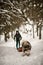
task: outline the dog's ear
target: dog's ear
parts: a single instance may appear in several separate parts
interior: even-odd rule
[[[26,42],[29,44],[30,44],[28,41]]]
[[[28,41],[25,42],[30,43]]]

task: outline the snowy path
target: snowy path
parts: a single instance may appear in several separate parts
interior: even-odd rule
[[[1,42],[0,47],[0,65],[43,65],[43,40],[33,39],[29,39],[30,42],[32,46],[31,55],[29,56],[25,56],[23,57],[21,52],[18,52],[15,47],[14,41],[15,40],[11,39],[10,40],[9,39],[7,43],[3,42]]]

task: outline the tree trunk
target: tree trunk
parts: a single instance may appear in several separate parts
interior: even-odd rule
[[[11,37],[13,38],[13,30],[11,33]]]
[[[41,26],[40,24],[39,31],[39,39],[41,39]]]
[[[37,37],[38,35],[38,24],[37,26]]]
[[[1,40],[1,34],[0,36],[0,42]]]
[[[33,39],[34,37],[34,24],[33,26]]]

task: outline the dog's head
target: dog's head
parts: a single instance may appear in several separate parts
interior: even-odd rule
[[[23,41],[22,46],[25,50],[26,49],[31,50],[31,46],[30,42],[26,41]]]

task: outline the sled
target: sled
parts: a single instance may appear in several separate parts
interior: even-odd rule
[[[17,52],[22,52],[22,47],[21,47],[17,49],[19,51]]]

